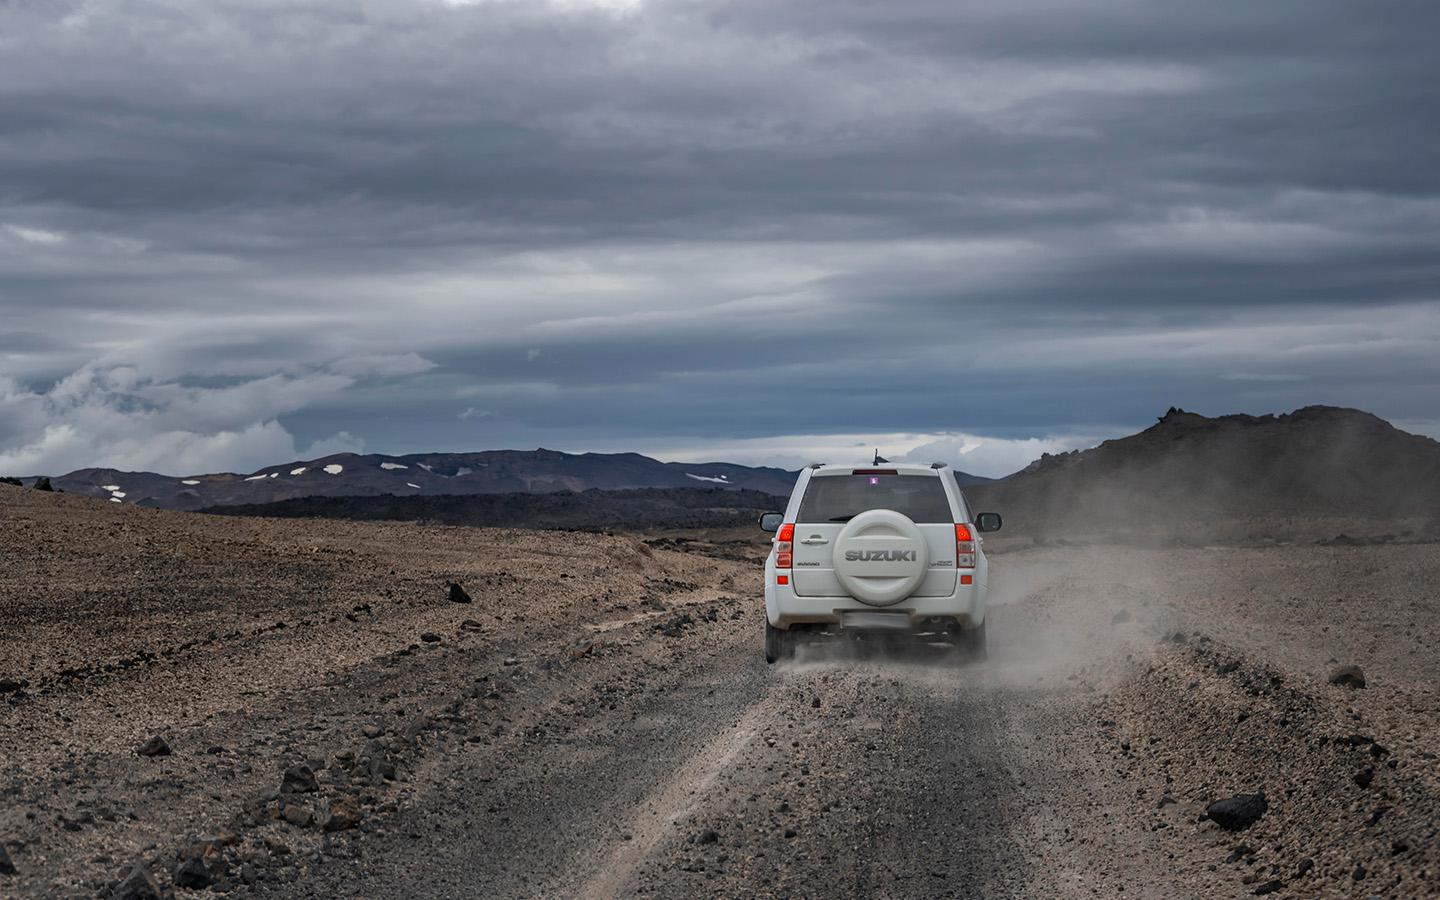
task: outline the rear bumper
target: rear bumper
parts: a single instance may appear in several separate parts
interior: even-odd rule
[[[955,593],[945,596],[907,598],[891,606],[881,607],[868,605],[850,597],[803,597],[796,595],[790,586],[776,585],[773,568],[767,564],[765,594],[767,618],[773,627],[787,629],[794,625],[817,624],[843,625],[848,613],[864,612],[908,615],[912,627],[934,618],[953,620],[964,629],[978,627],[985,620],[987,584],[982,583],[957,587]]]

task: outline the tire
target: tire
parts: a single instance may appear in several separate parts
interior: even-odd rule
[[[765,659],[768,664],[772,664],[782,660],[787,660],[793,657],[795,644],[794,637],[790,631],[773,627],[767,620],[765,624]]]
[[[956,637],[955,642],[966,662],[982,662],[988,659],[988,653],[986,623],[982,623],[979,627],[961,632]]]

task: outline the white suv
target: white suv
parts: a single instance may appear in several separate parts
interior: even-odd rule
[[[973,658],[985,657],[988,568],[979,533],[999,530],[1002,523],[998,513],[979,513],[972,518],[953,474],[943,463],[929,466],[893,465],[858,467],[815,464],[802,470],[785,512],[762,515],[760,527],[776,534],[765,568],[765,652],[768,663],[792,656],[799,634],[816,631],[901,629],[919,633],[943,632]]]

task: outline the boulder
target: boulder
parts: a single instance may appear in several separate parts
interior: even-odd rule
[[[109,900],[161,900],[165,895],[145,864],[139,863],[134,866],[126,877],[111,888]]]
[[[346,795],[338,798],[330,804],[329,816],[324,824],[324,830],[330,832],[345,830],[356,827],[362,818],[362,810],[359,802],[355,797]]]
[[[291,766],[283,772],[281,789],[282,793],[312,793],[318,791],[319,787],[318,781],[313,770],[307,765],[301,765]]]
[[[468,604],[472,602],[472,598],[464,589],[462,585],[457,582],[448,582],[448,597],[449,601],[455,603]]]
[[[1327,680],[1331,684],[1356,689],[1363,689],[1367,686],[1365,676],[1361,666],[1350,664],[1336,666],[1330,670]]]
[[[210,886],[213,880],[205,863],[199,856],[191,856],[181,863],[176,869],[174,875],[174,882],[177,887],[189,889],[200,889]]]
[[[34,490],[51,492],[55,491],[49,478],[47,477],[40,477],[32,486]]]
[[[151,737],[136,748],[136,754],[145,757],[166,756],[171,755],[171,749],[167,742],[161,737],[157,735]]]
[[[1263,792],[1252,794],[1240,794],[1213,802],[1206,807],[1206,815],[1220,827],[1232,831],[1237,831],[1248,827],[1261,818],[1268,810],[1268,803]]]

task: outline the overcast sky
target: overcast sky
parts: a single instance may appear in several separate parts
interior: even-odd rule
[[[173,473],[240,470],[346,448],[382,452],[545,447],[787,464],[887,452],[1002,475],[1039,454],[1142,428],[1172,404],[1208,413],[1287,411],[1313,402],[1362,407],[1418,431],[1440,435],[1440,3],[1338,0],[1190,3],[1131,0],[746,0],[447,2],[440,0],[0,0],[0,475],[108,465]]]

